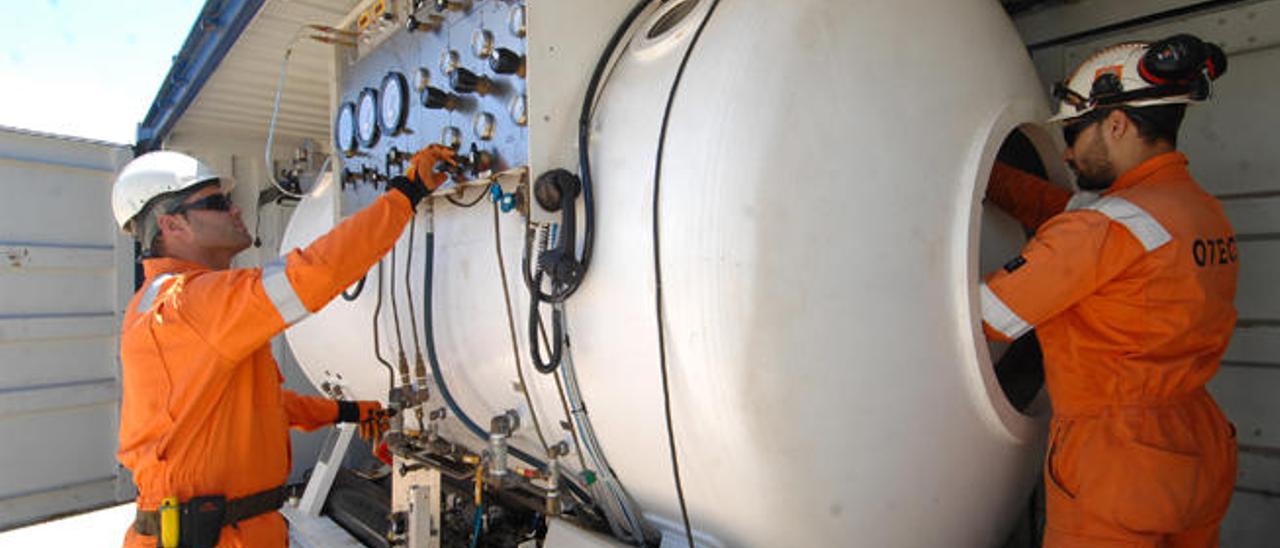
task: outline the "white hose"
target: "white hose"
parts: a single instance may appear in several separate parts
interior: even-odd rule
[[[592,486],[598,500],[605,512],[614,535],[620,537],[643,543],[644,533],[643,526],[639,519],[635,503],[625,491],[607,463],[586,413],[586,409],[577,382],[570,348],[567,343],[559,369],[573,421],[577,425],[583,449],[596,469],[597,482]],[[563,309],[563,303],[556,303],[553,307]],[[607,496],[601,496],[600,491],[605,491]]]
[[[286,48],[282,61],[274,98],[273,108],[268,130],[264,154],[264,166],[267,171],[268,179],[280,192],[287,196],[300,199],[305,197],[301,194],[293,192],[283,187],[277,179],[273,169],[273,160],[272,156],[275,126],[276,126],[288,64],[294,47],[303,35],[305,27],[301,27],[297,32]]]

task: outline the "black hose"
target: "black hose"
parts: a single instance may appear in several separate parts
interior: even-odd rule
[[[659,222],[660,218],[660,185],[663,159],[669,122],[674,101],[687,65],[701,35],[719,4],[719,0],[713,0],[705,16],[692,36],[673,80],[664,110],[655,157],[652,214],[653,255],[655,278],[655,306],[665,420],[673,475],[688,546],[695,546],[682,484],[675,441],[669,384],[669,379],[665,340],[665,323],[663,301]]]
[[[377,295],[372,323],[374,352],[376,360],[386,368],[389,376],[388,385],[388,394],[390,395],[395,390],[395,373],[393,365],[381,355],[380,348],[379,326],[380,322],[380,315],[383,299],[383,266],[384,262],[381,258],[377,264],[378,274],[378,280]]]
[[[340,294],[345,301],[351,302],[356,300],[361,294],[366,282],[367,272],[366,275],[361,277],[359,281],[358,281],[350,294],[345,290]]]
[[[424,305],[423,317],[424,321],[426,351],[434,380],[448,408],[463,424],[470,431],[478,437],[487,442],[490,434],[482,428],[463,411],[457,403],[443,378],[435,345],[432,305],[433,272],[434,266],[434,232],[428,232],[426,236],[423,301]],[[513,455],[540,470],[546,470],[547,466],[544,462],[514,447],[509,447],[509,452]]]
[[[469,208],[478,204],[488,194],[487,185],[474,199],[469,202],[463,201],[464,190],[462,187],[458,187],[458,197],[455,198],[452,194],[445,195],[446,200],[456,206],[463,208]]]
[[[539,305],[562,303],[576,292],[585,276],[591,261],[594,242],[595,212],[589,146],[590,124],[599,90],[606,68],[626,33],[649,4],[651,0],[640,0],[632,8],[614,32],[596,63],[586,90],[580,112],[578,127],[579,168],[584,208],[583,252],[577,260],[580,273],[571,281],[562,285],[553,280],[551,293],[543,293],[541,285],[543,273],[540,268],[534,274],[531,257],[535,230],[531,227],[527,228],[521,265],[522,277],[530,293],[530,313],[528,325],[528,338],[533,364],[536,370],[544,374],[554,373],[563,357],[563,313],[559,310],[552,310],[553,341],[550,359],[544,362],[537,340],[537,332],[543,321]],[[560,236],[568,239],[567,253],[571,255],[576,253],[571,244],[573,234]],[[571,231],[576,230],[569,221],[562,229]],[[573,215],[573,210],[566,210],[565,215]],[[562,207],[572,208],[572,203]]]
[[[563,314],[560,309],[552,308],[552,328],[553,334],[550,359],[544,362],[543,357],[538,341],[538,332],[542,325],[542,318],[540,310],[540,304],[537,299],[531,299],[528,326],[528,333],[532,364],[538,372],[545,374],[551,374],[556,371],[563,357]],[[536,277],[536,281],[541,282],[542,273],[540,271]]]
[[[562,302],[577,291],[589,268],[593,253],[595,217],[593,187],[589,149],[590,126],[600,85],[607,67],[622,39],[638,17],[652,1],[650,0],[638,0],[614,32],[597,61],[585,92],[578,123],[579,176],[581,180],[584,211],[583,250],[579,260],[581,274],[573,282],[561,287],[554,288],[552,294],[543,294],[540,287],[533,284],[533,278],[528,269],[528,261],[524,261],[525,271],[524,278],[531,294],[539,300],[551,303]],[[569,253],[576,252],[570,248]]]
[[[594,237],[594,205],[589,144],[590,127],[599,85],[609,61],[626,32],[649,4],[651,0],[640,0],[632,8],[623,21],[615,31],[597,63],[588,86],[580,113],[578,129],[579,167],[583,188],[585,222],[583,238],[583,251],[579,262],[584,273],[588,269],[592,256]],[[578,289],[580,282],[566,289],[565,299]]]

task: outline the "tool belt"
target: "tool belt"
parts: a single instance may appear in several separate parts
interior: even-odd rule
[[[194,497],[180,505],[180,547],[211,547],[216,545],[222,528],[256,516],[275,511],[281,507],[286,498],[286,487],[281,486],[230,501],[223,496],[204,496]],[[133,527],[141,535],[159,537],[161,528],[160,512],[138,510]]]

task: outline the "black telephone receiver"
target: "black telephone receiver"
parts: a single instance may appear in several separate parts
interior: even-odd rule
[[[538,263],[542,271],[548,275],[555,286],[567,286],[576,283],[583,273],[581,264],[576,257],[576,200],[582,189],[582,183],[577,176],[564,169],[554,169],[540,175],[534,185],[534,194],[540,206],[547,211],[559,211],[561,215],[558,241],[555,248],[547,251],[540,257]]]

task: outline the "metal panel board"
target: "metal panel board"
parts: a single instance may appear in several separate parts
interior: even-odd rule
[[[1261,447],[1280,447],[1280,399],[1274,396],[1280,392],[1280,369],[1231,367],[1224,367],[1209,384],[1209,389],[1229,419],[1236,425],[1238,441],[1242,445]]]
[[[1280,369],[1280,329],[1268,326],[1246,327],[1238,327],[1223,359],[1224,366],[1231,367],[1247,367]]]
[[[0,448],[0,461],[7,472],[0,476],[0,511],[0,527],[6,528],[44,516],[32,509],[14,505],[10,499],[21,499],[49,491],[65,490],[69,487],[116,480],[116,465],[112,457],[116,441],[116,403],[109,396],[104,403],[52,410],[36,410],[15,414],[12,409],[0,409],[0,438],[6,441]],[[47,508],[47,514],[62,513],[112,502],[114,497],[95,500],[73,499],[62,501],[62,507]],[[47,398],[58,398],[70,395],[72,391],[63,390],[40,396]],[[7,402],[14,396],[6,393],[0,400]],[[41,402],[45,404],[58,401],[54,399]]]
[[[1259,198],[1223,200],[1223,206],[1235,229],[1237,235],[1252,238],[1280,234],[1280,196]]]
[[[113,278],[111,271],[104,274],[82,270],[54,270],[41,273],[7,273],[0,270],[0,302],[4,303],[0,317],[10,317],[15,314],[31,315],[100,314],[110,313],[114,305]]]
[[[110,247],[115,229],[109,206],[109,186],[101,183],[110,180],[114,172],[43,164],[36,161],[17,160],[0,155],[0,194],[10,197],[22,196],[22,200],[6,200],[5,214],[0,217],[0,233],[6,241],[32,242],[86,246],[95,245]],[[61,219],[75,222],[50,223],[51,219]]]
[[[110,185],[118,168],[131,156],[127,146],[9,130],[0,130],[0,192],[22,199],[0,201],[0,335],[0,450],[0,530],[51,516],[103,505],[131,495],[114,459],[118,418],[119,379],[117,357],[119,313],[131,292],[133,273],[132,247],[115,226],[109,205]]]
[[[34,341],[28,340],[0,345],[0,363],[4,369],[3,376],[4,385],[0,385],[0,393],[15,387],[37,386],[67,383],[88,379],[113,378],[115,371],[112,363],[102,357],[114,355],[117,350],[114,337],[104,336],[93,338]]]
[[[1110,0],[1081,0],[1047,9],[1032,10],[1018,17],[1015,22],[1020,35],[1027,44],[1037,44],[1093,30],[1102,27],[1140,18],[1152,14],[1202,3],[1204,0],[1128,0],[1120,3]]]
[[[1227,515],[1222,525],[1221,546],[1237,548],[1272,548],[1280,536],[1280,520],[1275,519],[1280,513],[1280,498],[1252,493],[1243,493],[1238,491],[1233,499]]]
[[[1276,497],[1280,497],[1280,450],[1265,449],[1252,446],[1241,446],[1239,456],[1238,487],[1248,492]]]
[[[1272,322],[1280,320],[1280,291],[1276,291],[1277,277],[1277,265],[1280,265],[1280,240],[1264,240],[1260,241],[1238,241],[1238,247],[1241,258],[1240,263],[1240,273],[1236,304],[1241,322]]]
[[[1188,152],[1192,160],[1190,168],[1211,193],[1228,195],[1280,190],[1280,156],[1275,153],[1277,146],[1274,129],[1280,120],[1280,102],[1276,102],[1275,76],[1280,68],[1280,48],[1273,45],[1266,49],[1232,52],[1229,58],[1230,67],[1216,87],[1216,95],[1211,102],[1189,108],[1179,146]],[[1276,14],[1268,20],[1277,28],[1276,35],[1280,38],[1280,3],[1276,3]]]

